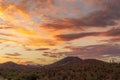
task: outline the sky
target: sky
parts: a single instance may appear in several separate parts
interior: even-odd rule
[[[49,64],[57,61],[65,57],[70,56],[77,56],[83,59],[93,58],[94,59],[98,59],[109,62],[112,58],[113,59],[118,62],[120,62],[120,7],[120,0],[0,0],[0,63],[11,61],[22,64]]]

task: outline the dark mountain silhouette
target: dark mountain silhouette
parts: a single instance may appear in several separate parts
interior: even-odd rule
[[[42,66],[38,65],[26,65],[18,64],[10,61],[5,63],[0,64],[0,69],[22,69],[35,68],[40,68]]]
[[[14,69],[19,68],[20,68],[21,65],[19,65],[13,62],[8,62],[0,64],[0,68],[6,69],[5,68],[9,69],[14,68]]]
[[[45,65],[46,68],[47,67],[51,67],[64,66],[74,65],[83,64],[102,64],[107,63],[96,59],[85,59],[85,60],[78,58],[80,57],[76,57],[70,56],[70,57],[66,57],[56,62],[49,65]],[[26,65],[18,64],[10,61],[5,63],[0,64],[0,69],[3,69],[1,68],[6,69],[20,69],[33,68],[39,68],[43,67],[45,66],[38,65]]]
[[[67,64],[67,66],[71,65],[82,64],[102,64],[107,63],[96,59],[85,59],[85,60],[78,58],[80,57],[76,57],[70,56],[72,57],[66,57],[52,64],[46,66],[54,67],[61,66],[66,66]]]
[[[77,63],[82,61],[83,60],[77,57],[66,57],[54,63],[49,65],[50,66],[54,66],[52,67],[56,66],[60,66],[72,64]]]
[[[11,61],[10,61],[2,64],[0,65],[7,66],[14,66],[19,65]]]

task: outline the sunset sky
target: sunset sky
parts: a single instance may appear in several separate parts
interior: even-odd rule
[[[117,60],[115,61],[120,61],[120,0],[0,0],[0,63],[11,61],[22,64],[49,64],[59,60],[67,56],[77,56],[83,59],[89,58],[93,58],[108,61],[113,58]]]

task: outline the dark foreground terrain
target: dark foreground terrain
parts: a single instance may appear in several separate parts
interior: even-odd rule
[[[93,59],[83,60],[76,57],[68,57],[50,65],[44,66],[45,67],[35,66],[29,66],[19,65],[11,62],[5,63],[0,65],[0,80],[120,80],[120,64],[116,63],[108,63]]]

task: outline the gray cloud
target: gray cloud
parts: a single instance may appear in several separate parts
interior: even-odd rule
[[[107,37],[119,37],[120,35],[120,28],[116,28],[103,32],[88,32],[80,33],[66,34],[56,35],[55,37],[60,40],[68,41],[81,38],[92,36],[96,36]]]

